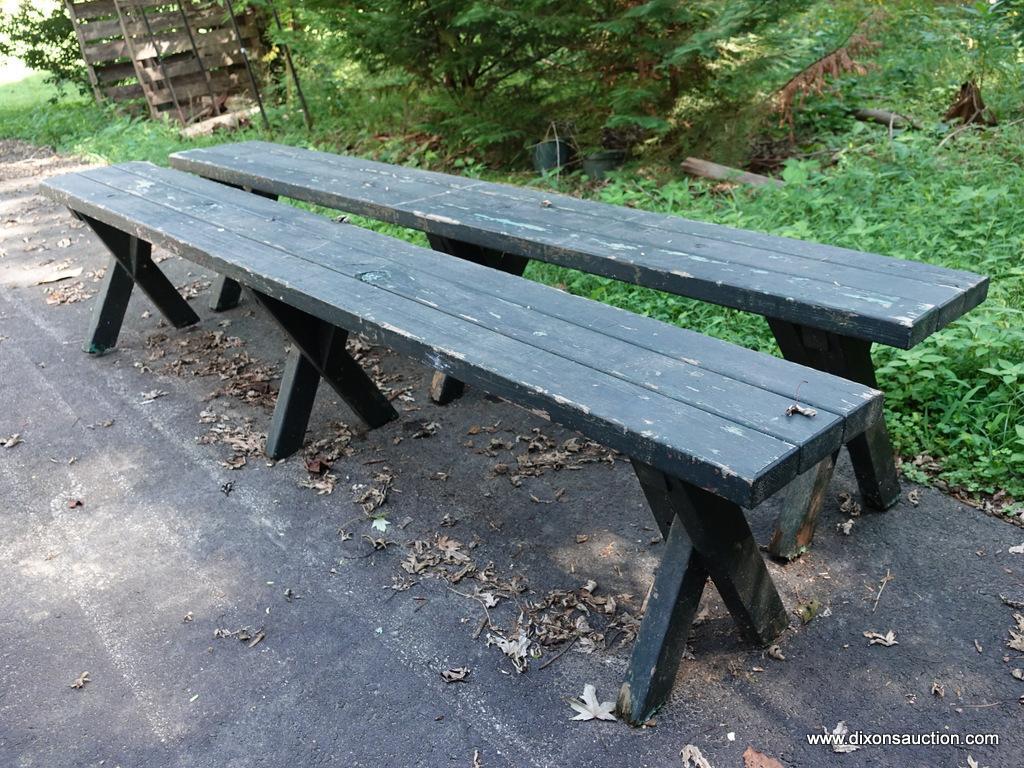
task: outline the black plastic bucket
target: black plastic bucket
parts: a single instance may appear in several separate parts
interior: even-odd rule
[[[558,169],[567,165],[572,162],[575,156],[575,150],[569,142],[561,139],[543,141],[533,146],[533,164],[536,171],[542,173]]]
[[[592,154],[583,159],[582,166],[586,175],[595,180],[600,180],[604,178],[606,173],[621,167],[626,157],[626,150],[604,150]]]

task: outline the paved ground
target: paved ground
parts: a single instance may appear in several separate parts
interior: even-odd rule
[[[1024,540],[1024,532],[927,489],[885,515],[863,514],[843,536],[838,494],[855,490],[844,459],[813,551],[792,565],[771,565],[789,608],[817,600],[819,615],[785,633],[780,661],[741,643],[716,596],[695,631],[671,701],[648,729],[603,722],[573,722],[565,700],[592,682],[602,699],[613,699],[628,657],[628,617],[637,614],[661,548],[627,463],[605,461],[524,477],[517,488],[497,464],[514,468],[537,432],[559,443],[573,436],[475,390],[447,409],[432,406],[425,397],[426,372],[380,349],[363,353],[399,398],[403,419],[368,435],[356,434],[330,470],[337,483],[331,495],[300,485],[333,482],[310,474],[299,457],[272,467],[254,454],[235,470],[267,417],[264,362],[279,366],[285,345],[248,303],[219,317],[205,310],[202,276],[177,258],[162,263],[178,285],[189,285],[203,322],[189,333],[164,328],[143,297],[133,299],[118,352],[97,359],[79,352],[93,300],[70,301],[94,293],[105,258],[98,244],[64,212],[32,195],[36,179],[79,164],[14,142],[0,142],[0,438],[18,433],[22,442],[0,452],[0,766],[232,767],[237,766],[679,766],[682,747],[695,744],[716,768],[741,765],[748,745],[791,766],[947,766],[1024,764],[1022,683],[1010,674],[1024,659],[1006,646],[1015,611],[1004,600],[1024,600],[1024,557],[1006,551]],[[594,595],[616,597],[616,629],[592,615],[588,642],[551,647],[522,674],[479,633],[485,609],[473,590],[505,590],[517,575],[529,588],[489,610],[495,626],[510,632],[520,610],[548,596],[564,603],[592,579]],[[868,747],[846,755],[806,743],[805,734],[832,730],[839,721],[866,732],[999,734],[999,747]],[[416,539],[435,547],[439,534],[463,543],[457,550],[488,575],[450,583],[435,565],[414,576],[402,568]],[[329,393],[322,393],[309,438],[340,437],[333,448],[345,447],[349,414]],[[353,498],[394,478],[380,513],[392,523],[386,533],[375,532]],[[84,273],[56,284],[32,284],[57,268],[78,268]],[[898,646],[868,645],[866,631],[894,631]],[[440,671],[470,667],[467,681],[445,684]],[[751,513],[762,536],[771,510]],[[214,636],[244,629],[251,640]],[[372,538],[395,542],[375,551]],[[87,670],[90,682],[70,687]]]

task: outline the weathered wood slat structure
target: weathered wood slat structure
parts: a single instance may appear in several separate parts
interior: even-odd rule
[[[706,580],[712,579],[745,637],[762,645],[771,642],[788,624],[787,614],[741,509],[755,505],[835,453],[841,445],[879,421],[882,395],[875,389],[546,287],[507,273],[416,246],[194,176],[144,163],[131,163],[48,179],[42,189],[88,224],[112,252],[104,291],[97,303],[87,351],[102,352],[115,344],[131,288],[136,281],[175,327],[195,322],[195,315],[150,259],[150,245],[162,246],[247,288],[295,343],[268,438],[268,449],[280,455],[300,447],[319,380],[323,377],[369,426],[380,426],[396,416],[393,407],[345,350],[345,336],[352,331],[588,436],[629,456],[667,546],[619,698],[618,711],[629,723],[644,723],[669,694]],[[815,410],[813,416],[792,413],[793,405]]]
[[[172,154],[171,166],[253,191],[293,198],[423,231],[435,249],[518,275],[534,259],[763,315],[787,360],[876,387],[870,346],[875,343],[908,349],[979,304],[987,295],[988,277],[880,255],[740,230],[636,209],[582,200],[546,191],[499,184],[263,142],[245,142]],[[892,506],[900,496],[895,463],[884,420],[847,442],[864,501],[878,510]],[[836,456],[831,456],[795,483],[790,496],[802,504],[787,504],[771,545],[773,554],[793,558],[809,544]],[[458,395],[462,383],[438,376],[431,392],[439,403]],[[802,387],[798,378],[791,383],[791,393]]]
[[[65,6],[74,26],[96,100],[122,102],[145,99],[152,117],[159,117],[169,112],[183,123],[205,116],[217,115],[228,95],[248,93],[252,90],[246,75],[244,50],[255,56],[262,48],[259,18],[249,10],[236,15],[241,44],[223,3],[202,0],[65,0]]]

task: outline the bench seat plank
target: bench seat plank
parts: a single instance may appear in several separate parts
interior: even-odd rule
[[[145,164],[132,164],[132,170],[109,168],[53,179],[44,185],[48,193],[79,212],[153,242],[339,326],[363,332],[377,341],[548,415],[638,459],[744,506],[753,506],[792,479],[803,463],[817,461],[839,446],[842,438],[841,416],[823,412],[820,417],[790,419],[813,432],[803,443],[790,442],[573,359],[536,345],[525,335],[519,339],[372,283],[402,261],[411,268],[428,251],[356,228],[337,229],[342,239],[279,238],[289,245],[262,243],[254,233],[268,225],[305,224],[313,237],[323,218],[265,201],[271,208],[261,214],[251,211],[257,198],[223,186],[195,180],[207,187],[210,200],[191,199],[192,213],[185,213],[189,191],[168,180],[180,175]],[[494,277],[517,280],[488,269],[449,258],[450,269],[485,283]],[[533,331],[550,329],[551,318],[537,312]],[[862,408],[877,407],[878,392],[865,397],[861,386]],[[721,342],[704,339],[704,345],[732,347]],[[694,356],[699,357],[702,345],[694,344]],[[794,379],[804,370],[794,367]],[[355,245],[365,241],[363,253]]]
[[[303,213],[250,195],[242,209],[254,217],[248,234],[265,242],[284,239],[303,243],[307,257],[341,273],[368,281],[431,307],[455,306],[461,318],[657,392],[792,443],[800,449],[800,472],[811,467],[822,446],[846,435],[842,416],[822,406],[816,422],[785,415],[804,379],[793,381],[793,368],[789,365],[790,391],[783,396],[705,368],[688,359],[676,359],[560,317],[538,317],[538,308],[514,294],[529,286],[530,293],[552,305],[564,302],[566,295],[495,271],[471,268],[436,253],[397,248],[398,259],[380,248],[379,238],[359,228],[340,227],[320,217],[314,223]],[[236,211],[236,205],[227,213],[208,183],[198,178],[131,164],[105,172],[124,189],[141,188],[142,195],[159,198],[165,192],[149,187],[153,179],[167,179],[174,193],[162,198],[165,204],[180,212],[215,222]],[[602,304],[574,299],[580,317],[605,315]],[[855,393],[861,405],[873,397],[874,389],[843,383],[844,395]],[[707,341],[696,335],[690,337],[690,346],[704,347]],[[354,260],[338,257],[339,253],[353,253]],[[816,374],[822,381],[832,384],[832,378]],[[609,359],[616,361],[617,368],[609,368]]]
[[[249,142],[188,151],[171,156],[172,165],[207,176],[423,230],[429,232],[666,291],[900,347],[908,348],[981,302],[987,291],[987,278],[969,273],[844,249],[764,235],[540,191],[391,166],[382,163],[259,142]]]
[[[391,290],[398,290],[394,281],[405,279],[405,294],[435,307],[455,297],[463,315],[472,311],[472,321],[498,331],[529,336],[530,343],[564,355],[564,338],[572,338],[577,359],[600,367],[610,354],[630,362],[629,369],[618,375],[688,402],[704,388],[716,392],[717,402],[704,407],[781,438],[801,442],[808,438],[807,423],[784,416],[784,410],[796,400],[835,415],[844,425],[844,440],[858,433],[881,414],[874,389],[727,344],[661,322],[497,272],[462,268],[463,263],[433,251],[415,249],[415,260],[408,259],[409,249],[398,248],[400,273],[381,264],[377,271],[386,271]],[[361,229],[342,228],[321,217],[314,219],[256,196],[231,199],[230,207],[254,214],[251,235],[270,243],[288,231],[304,243],[303,253],[310,259],[326,253],[325,264],[336,269],[344,261],[338,253],[360,253],[358,273],[373,272],[367,259],[390,259],[389,249],[382,250],[378,237]],[[207,216],[221,205],[218,188],[199,178],[156,169],[145,163],[119,165],[119,184],[140,184],[130,174],[141,176],[143,187],[153,178],[168,179],[175,189],[174,198],[165,203],[184,213]],[[537,312],[550,317],[550,324],[541,332],[535,327]],[[587,349],[580,348],[584,338],[591,342]],[[717,397],[728,392],[731,398]]]

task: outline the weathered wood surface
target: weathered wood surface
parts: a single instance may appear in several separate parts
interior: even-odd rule
[[[869,343],[769,317],[769,324],[784,356],[788,360],[836,375],[872,388],[878,387]],[[863,432],[849,440],[847,445],[862,497],[869,507],[879,510],[891,508],[899,500],[900,490],[893,449],[884,419],[879,419],[867,427]]]
[[[210,89],[221,96],[245,90],[240,77],[244,64],[223,3],[187,0],[180,5],[174,0],[132,0],[88,2],[65,0],[65,8],[74,28],[96,100],[123,101],[145,97],[154,113],[173,108],[174,96],[186,107],[209,96]],[[257,18],[249,10],[237,17],[247,49],[260,50],[261,35]],[[174,95],[168,86],[168,80],[173,84]]]
[[[277,299],[257,291],[252,291],[256,298],[297,347],[292,353],[282,381],[266,445],[267,456],[277,459],[290,455],[301,448],[320,379],[324,379],[368,427],[377,428],[399,416],[387,398],[345,349],[348,331],[331,325]]]
[[[634,460],[637,476],[666,544],[627,673],[617,700],[617,711],[628,723],[641,724],[651,717],[670,692],[707,578],[712,580],[746,639],[765,646],[788,626],[787,614],[740,507]]]
[[[879,416],[880,392],[707,338],[354,227],[339,227],[322,217],[185,174],[140,162],[49,179],[42,190],[76,211],[168,249],[339,328],[358,332],[446,373],[543,414],[655,468],[742,505],[751,507],[829,454]],[[785,415],[799,390],[799,402],[817,408],[815,418]]]
[[[244,142],[172,154],[171,165],[203,176],[394,223],[500,252],[536,259],[874,342],[907,349],[980,303],[987,293],[988,278],[976,274],[862,252],[762,234],[568,197],[550,192],[498,184],[263,142]]]
[[[81,216],[110,252],[111,257],[93,313],[86,350],[92,354],[102,354],[115,346],[132,290],[137,284],[174,327],[181,328],[198,322],[199,317],[151,259],[151,243],[104,222],[87,216]]]

